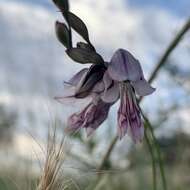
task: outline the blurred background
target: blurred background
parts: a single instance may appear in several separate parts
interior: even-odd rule
[[[56,39],[54,28],[54,24],[57,19],[62,20],[61,14],[50,0],[0,0],[0,163],[0,189],[4,190],[23,189],[29,189],[27,185],[33,186],[40,173],[39,160],[43,159],[42,147],[46,146],[48,127],[57,123],[59,134],[63,134],[66,119],[71,113],[80,109],[80,105],[76,102],[71,105],[61,105],[52,98],[63,94],[63,81],[68,79],[75,73],[84,66],[75,63],[66,56],[64,48]],[[146,0],[70,0],[71,10],[85,22],[89,31],[91,41],[105,60],[109,61],[114,52],[119,48],[127,49],[139,59],[142,65],[146,78],[148,78],[171,41],[186,22],[190,15],[190,0],[158,0],[154,1]],[[190,188],[190,153],[189,149],[190,143],[190,32],[187,32],[183,39],[171,54],[165,65],[160,71],[153,85],[157,89],[155,93],[144,99],[141,105],[155,128],[155,133],[163,153],[166,170],[166,176],[169,188],[175,190],[185,190]],[[95,169],[99,164],[117,130],[117,112],[118,104],[115,104],[111,110],[109,117],[97,131],[92,138],[87,138],[83,130],[74,136],[68,138],[70,151],[65,163],[65,172],[74,178],[82,189],[90,189],[96,174]],[[135,145],[131,141],[127,136],[123,140],[118,142],[111,155],[107,168],[111,170],[121,170],[121,172],[109,173],[104,173],[99,189],[151,189],[152,180],[151,173],[151,160],[147,149],[144,143]],[[81,40],[77,34],[75,40]]]

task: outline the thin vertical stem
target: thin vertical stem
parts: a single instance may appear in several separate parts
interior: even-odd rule
[[[141,112],[144,119],[151,134],[155,149],[156,149],[157,154],[159,162],[159,166],[162,180],[163,184],[163,189],[166,190],[167,190],[167,186],[165,174],[164,169],[163,160],[161,156],[161,153],[160,148],[157,142],[156,138],[154,134],[153,128],[150,122],[147,117],[146,117],[142,111]]]
[[[153,81],[156,77],[158,73],[161,68],[166,62],[168,58],[171,53],[176,47],[182,39],[186,32],[189,30],[190,26],[190,17],[185,24],[173,40],[169,45],[165,52],[157,64],[150,77],[148,81],[150,82],[148,83],[152,83]]]
[[[104,157],[103,158],[102,162],[99,167],[98,170],[102,170],[103,169],[108,157],[109,157],[113,149],[113,148],[115,145],[118,139],[118,136],[115,136],[115,137],[109,146],[109,148],[108,148],[106,153]]]
[[[156,165],[153,149],[151,143],[149,140],[147,133],[147,130],[145,130],[145,138],[149,151],[151,155],[152,166],[153,180],[153,190],[157,190],[157,186],[156,171]]]

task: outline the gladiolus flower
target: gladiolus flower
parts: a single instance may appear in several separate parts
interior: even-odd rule
[[[136,94],[140,96],[144,96],[152,93],[156,90],[151,87],[147,81],[145,80],[143,72],[141,67],[139,61],[134,58],[132,54],[125,50],[120,49],[115,52],[112,58],[104,75],[104,79],[105,89],[101,97],[104,102],[110,102],[108,103],[115,102],[120,96],[120,106],[118,112],[118,134],[120,139],[127,133],[131,136],[134,142],[137,142],[142,140],[144,133],[144,129],[140,111],[136,98]]]
[[[73,132],[77,131],[81,128],[85,128],[87,133],[87,136],[91,135],[106,119],[108,115],[109,110],[111,105],[110,103],[106,103],[99,99],[95,104],[93,101],[86,106],[83,110],[78,113],[75,113],[73,114],[68,118],[66,131]]]
[[[70,86],[67,90],[71,90],[70,95],[66,97],[72,98],[71,97],[76,99],[90,97],[92,98],[91,102],[81,111],[70,116],[67,123],[68,124],[67,131],[73,132],[78,130],[81,128],[85,128],[87,132],[87,135],[89,135],[103,123],[107,117],[110,107],[120,98],[120,106],[118,112],[118,135],[120,139],[125,136],[126,132],[130,135],[135,143],[141,141],[143,138],[144,132],[144,128],[140,110],[139,106],[137,102],[136,94],[140,96],[145,96],[150,94],[154,92],[156,88],[152,88],[149,83],[145,80],[143,72],[139,62],[133,55],[126,50],[122,49],[118,49],[114,54],[110,62],[105,64],[93,65],[88,69],[84,69],[79,72],[72,78],[66,83]],[[59,100],[65,97],[60,97]]]

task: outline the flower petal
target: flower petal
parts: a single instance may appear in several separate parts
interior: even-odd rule
[[[67,127],[63,130],[67,133],[72,133],[77,131],[81,128],[83,123],[83,119],[80,115],[74,114],[70,116],[67,121],[67,126],[69,127]]]
[[[124,80],[134,81],[138,80],[143,77],[143,74],[142,69],[138,60],[134,58],[134,57],[129,51],[122,49],[118,49],[114,54],[108,67],[108,72],[112,79],[119,81],[126,81]]]
[[[134,143],[137,143],[142,141],[144,136],[144,127],[142,122],[140,127],[136,125],[134,125],[128,128],[128,134],[132,139]]]
[[[83,107],[90,103],[94,97],[90,96],[91,95],[84,97],[86,98],[80,99],[82,98],[78,99],[75,96],[75,89],[74,87],[70,87],[70,90],[68,87],[67,91],[65,88],[62,95],[60,96],[58,96],[54,97],[55,100],[62,104],[63,104],[63,106],[81,107],[81,106]]]
[[[111,104],[102,102],[100,99],[98,103],[96,104],[98,105],[93,105],[86,111],[85,118],[85,123],[83,124],[83,128],[86,128],[87,136],[91,135],[93,132],[95,130],[105,121],[108,115]]]
[[[119,97],[119,86],[118,82],[114,81],[112,81],[112,83],[111,88],[110,86],[107,90],[106,88],[101,97],[101,98],[104,102],[111,103],[113,103],[117,101]]]
[[[108,89],[112,83],[113,79],[112,81],[112,77],[111,79],[107,70],[104,74],[103,78],[103,82],[106,90],[107,89]]]
[[[96,130],[106,119],[108,115],[109,110],[112,104],[103,102],[99,97],[99,102],[97,99],[97,104],[93,104],[95,103],[92,101],[84,108],[79,112],[77,113],[72,114],[69,118],[67,122],[67,126],[68,126],[66,129],[67,132],[73,132],[77,131],[81,128],[85,128],[88,136],[92,134],[94,130]]]
[[[86,128],[86,131],[87,137],[91,136],[95,130],[95,129],[91,127],[87,127],[89,128]]]
[[[56,97],[54,98],[58,100],[59,99],[71,97],[74,97],[75,93],[75,87],[73,86],[68,86],[70,85],[66,86],[65,84],[63,92],[61,96]]]
[[[65,83],[73,86],[77,86],[77,85],[81,79],[85,74],[85,72],[86,74],[88,70],[89,69],[85,68],[81,70],[74,75],[68,82],[63,82]]]
[[[151,87],[149,83],[143,78],[142,79],[134,82],[131,82],[131,84],[134,88],[136,93],[140,96],[145,96],[151,94],[155,91],[155,88]]]
[[[83,98],[90,94],[92,90],[96,84],[98,82],[102,79],[105,71],[105,67],[101,65],[92,65],[89,69],[87,73],[83,76],[81,80],[78,84],[76,88],[76,91],[75,96],[78,98]]]
[[[120,140],[124,137],[127,132],[129,127],[130,127],[129,124],[128,118],[127,118],[122,114],[118,112],[118,136]]]
[[[143,137],[144,133],[143,122],[142,122],[140,110],[136,101],[135,96],[135,92],[133,91],[127,91],[128,85],[131,85],[126,83],[122,85],[121,86],[121,97],[120,106],[118,112],[118,134],[120,138],[120,139],[127,133],[130,135],[135,143],[141,141]]]
[[[104,84],[102,80],[98,82],[97,82],[92,90],[92,93],[100,93],[104,91]]]

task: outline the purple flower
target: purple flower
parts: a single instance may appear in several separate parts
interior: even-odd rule
[[[85,68],[76,73],[69,81],[65,82],[64,83],[64,93],[62,96],[56,97],[54,98],[57,100],[62,103],[69,102],[71,102],[70,103],[80,99],[89,98],[94,101],[97,99],[95,97],[99,94],[104,91],[104,84],[102,81],[103,76],[106,69],[104,65],[93,65],[89,68]]]
[[[136,97],[135,93],[140,96],[144,96],[152,93],[156,90],[151,87],[144,77],[142,69],[138,60],[135,59],[132,54],[125,50],[121,49],[116,51],[108,65],[108,68],[104,75],[103,79],[105,87],[105,89],[101,96],[102,100],[110,103],[114,102],[120,98],[120,106],[118,112],[118,134],[120,139],[127,133],[131,136],[134,142],[137,142],[142,140],[144,134],[144,130],[143,123],[141,118],[140,109],[137,103]]]
[[[100,95],[104,90],[103,76],[106,69],[104,65],[92,65],[89,69],[87,68],[83,69],[77,73],[67,82],[64,83],[68,86],[65,86],[64,94],[65,93],[66,94],[60,97],[56,97],[54,98],[63,103],[68,102],[72,104],[75,100],[79,101],[79,99],[85,99],[85,100],[90,97],[90,104],[88,100],[85,102],[89,103],[79,112],[73,114],[68,118],[66,131],[72,133],[77,131],[82,128],[85,128],[88,136],[92,134],[94,130],[98,128],[106,119],[108,115],[109,110],[112,104],[113,103],[107,103],[102,101],[100,97]]]
[[[120,106],[118,112],[118,134],[120,139],[127,133],[130,135],[135,143],[142,140],[143,139],[144,131],[143,123],[141,119],[140,110],[138,106],[134,92],[131,85],[129,84],[121,84],[120,87],[120,96],[121,94]]]
[[[81,128],[85,128],[87,133],[87,136],[91,135],[106,119],[108,115],[109,110],[111,105],[110,103],[105,103],[100,99],[98,99],[95,104],[93,101],[86,106],[83,110],[78,113],[75,113],[73,114],[68,118],[66,131],[70,132],[74,132],[79,130]]]
[[[107,118],[110,107],[120,98],[120,106],[118,112],[118,135],[120,139],[127,133],[130,135],[135,143],[141,141],[143,138],[144,132],[144,128],[141,116],[140,109],[137,102],[136,95],[143,96],[153,93],[155,89],[151,87],[147,81],[145,80],[143,72],[141,67],[139,61],[134,58],[132,54],[125,50],[119,48],[115,53],[109,63],[93,65],[87,69],[83,69],[75,75],[66,83],[68,86],[65,90],[67,93],[67,95],[62,97],[57,97],[58,100],[71,99],[72,98],[76,100],[90,97],[91,99],[90,103],[85,107],[79,113],[75,113],[69,117],[67,124],[68,124],[67,131],[73,132],[77,131],[81,128],[86,128],[87,135],[92,134],[94,130],[98,128],[105,120]]]

